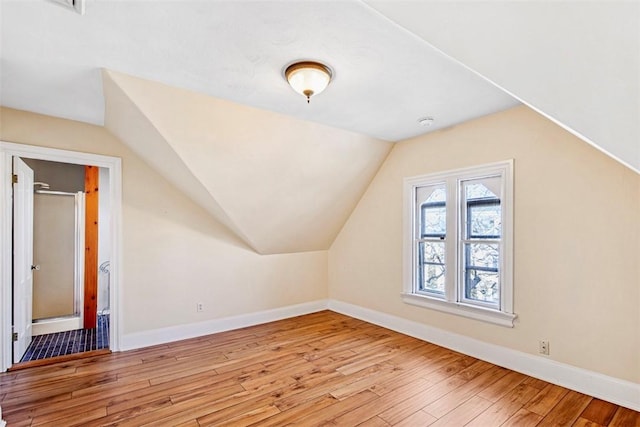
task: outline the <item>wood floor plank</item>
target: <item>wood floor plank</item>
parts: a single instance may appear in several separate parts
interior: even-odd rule
[[[421,373],[422,377],[427,378],[432,381],[437,382],[450,377],[453,375],[463,371],[475,364],[479,360],[468,356],[466,356],[455,353],[451,353],[445,360],[433,360],[435,361],[428,360],[427,365],[430,368],[427,368]]]
[[[1,382],[0,381],[0,386],[5,387],[11,387],[12,389],[17,391],[25,387],[29,388],[45,383],[43,384],[54,382],[64,377],[75,374],[77,370],[77,367],[59,366],[58,369],[52,369],[48,367],[45,369],[32,368],[30,369],[21,371],[17,374],[2,374],[8,377]]]
[[[361,422],[370,418],[376,417],[383,412],[399,404],[430,387],[432,384],[426,380],[419,378],[417,380],[395,389],[394,393],[389,393],[364,405],[357,407],[332,421],[338,425],[356,425]]]
[[[607,426],[610,424],[615,414],[618,407],[614,404],[598,399],[592,399],[580,416],[585,419],[600,425]]]
[[[31,425],[31,419],[21,420],[14,420],[8,417],[5,421],[6,421],[8,426],[15,427],[30,427]]]
[[[572,427],[603,427],[603,425],[594,422],[585,418],[579,417],[572,425]]]
[[[9,427],[20,426],[176,426],[191,427],[207,425],[282,427],[287,425],[367,427],[444,425],[453,426],[466,424],[470,427],[572,425],[579,427],[640,426],[640,415],[636,412],[410,337],[329,310],[266,324],[124,352],[99,355],[0,374],[0,404]]]
[[[385,422],[385,421],[378,417],[373,417],[366,421],[357,425],[357,427],[387,427],[390,425],[389,424]]]
[[[507,374],[491,385],[483,389],[478,395],[483,398],[493,402],[497,401],[514,388],[518,386],[527,377],[523,374],[514,371],[506,373]]]
[[[295,406],[307,400],[316,398],[318,396],[330,393],[338,388],[346,386],[363,378],[380,371],[380,366],[372,366],[368,368],[349,375],[343,375],[338,372],[327,381],[317,381],[312,384],[306,383],[298,383],[287,389],[283,390],[282,396],[276,401],[276,405],[282,410]]]
[[[238,378],[242,375],[250,371],[263,368],[262,364],[257,364],[226,373],[216,375],[208,373],[194,375],[182,378],[169,383],[164,383],[153,386],[162,389],[167,388],[173,403],[177,403],[191,398],[196,395],[200,395],[209,393],[215,389],[223,389],[232,384],[236,385],[243,390]],[[183,384],[188,385],[192,385],[190,389],[184,390],[170,387],[174,384],[178,386]]]
[[[183,423],[195,418],[200,423],[200,417],[204,417],[211,414],[217,414],[222,420],[226,416],[238,411],[245,410],[254,405],[257,407],[271,403],[273,399],[263,395],[253,397],[250,393],[243,391],[229,395],[226,390],[214,390],[209,393],[198,395],[190,399],[182,401],[160,409],[156,411],[133,417],[119,423],[119,425],[137,427],[146,425],[155,426],[159,424],[172,425]],[[104,420],[96,420],[101,423]]]
[[[497,426],[505,422],[517,412],[537,394],[539,390],[526,384],[520,383],[516,388],[512,389],[468,424],[468,427],[476,427]],[[477,395],[483,397],[483,393],[481,392]]]
[[[623,407],[619,407],[614,416],[609,426],[612,427],[621,427],[636,426],[640,426],[640,413]]]
[[[61,414],[55,414],[51,417],[47,417],[45,416],[33,419],[31,426],[48,427],[54,427],[65,426],[69,427],[86,425],[87,422],[98,418],[102,416],[106,415],[106,408],[101,407],[100,407],[86,411],[73,411],[68,413],[64,413],[63,416],[58,416]]]
[[[588,405],[592,398],[588,396],[575,391],[569,390],[556,406],[548,413],[538,426],[542,427],[546,427],[562,425],[572,425]]]
[[[342,387],[340,387],[332,391],[331,394],[338,399],[341,400],[347,397],[365,390],[379,382],[384,381],[397,375],[401,370],[391,365],[383,363],[374,366],[381,368],[378,371]]]
[[[505,422],[500,427],[533,427],[537,425],[543,418],[543,416],[533,412],[527,410],[523,408],[517,412]]]
[[[43,407],[56,404],[58,402],[70,402],[72,398],[72,393],[63,393],[52,396],[47,396],[43,398],[36,398],[34,395],[31,399],[25,398],[18,401],[9,402],[8,400],[2,403],[3,405],[2,410],[5,415],[21,412],[21,415],[29,414],[33,412],[34,408]]]
[[[382,396],[392,391],[397,387],[408,383],[418,378],[428,379],[433,384],[452,376],[468,367],[477,360],[474,358],[472,363],[467,363],[467,360],[463,360],[454,354],[446,352],[443,357],[437,359],[429,360],[423,357],[416,358],[417,363],[416,366],[411,367],[405,372],[386,381],[379,383],[371,390]]]
[[[420,410],[411,415],[398,423],[394,424],[394,427],[408,427],[425,426],[429,426],[439,420],[430,414],[422,410]]]
[[[439,419],[467,400],[474,397],[482,390],[494,383],[509,372],[502,368],[494,366],[489,369],[480,375],[466,383],[444,395],[435,401],[422,408],[428,413]]]
[[[266,419],[262,420],[257,423],[251,424],[252,426],[257,425],[261,427],[276,427],[290,424],[301,418],[306,414],[321,410],[338,402],[336,398],[328,394],[302,403],[286,411],[282,411]]]
[[[380,418],[392,425],[420,410],[426,405],[436,400],[465,383],[467,381],[457,375],[435,384],[427,389],[412,396],[379,414]]]
[[[243,399],[237,403],[223,407],[211,408],[199,408],[199,412],[202,412],[202,415],[198,416],[197,420],[200,426],[209,426],[221,424],[229,420],[238,420],[243,416],[250,413],[254,410],[261,408],[261,413],[266,410],[270,416],[280,412],[278,408],[273,405],[274,400],[272,396],[262,395],[256,398],[251,398]],[[174,415],[173,420],[177,419]],[[263,409],[265,408],[273,408],[271,409]]]
[[[533,398],[530,403],[525,406],[528,411],[536,413],[542,416],[546,416],[557,403],[567,394],[568,390],[564,388],[553,384],[549,384],[540,391],[538,395]]]
[[[246,426],[266,419],[280,412],[278,408],[272,405],[265,405],[265,406],[254,408],[250,410],[219,422],[208,424],[198,420],[198,426],[204,426],[213,425],[222,427],[239,426]]]
[[[462,426],[468,423],[485,410],[493,403],[476,395],[475,395],[441,417],[431,425],[434,427],[439,427]],[[429,413],[426,409],[425,412]]]
[[[365,391],[358,393],[327,407],[308,413],[294,421],[291,425],[304,426],[315,426],[327,424],[332,420],[351,410],[368,402],[378,398],[376,394],[366,389]]]
[[[147,388],[151,385],[146,381],[136,383],[126,384],[111,383],[107,385],[110,387],[92,388],[95,392],[73,398],[73,393],[71,398],[57,401],[48,401],[44,404],[34,405],[32,401],[25,405],[16,407],[11,409],[21,411],[22,413],[31,417],[36,417],[51,413],[73,408],[78,411],[82,411],[85,406],[108,406],[111,399],[115,397],[124,396],[131,396],[131,393],[141,389]]]
[[[544,389],[549,383],[546,382],[542,380],[528,376],[527,376],[523,383],[531,386],[540,390]]]

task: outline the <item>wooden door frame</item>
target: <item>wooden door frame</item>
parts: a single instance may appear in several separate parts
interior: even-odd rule
[[[84,184],[86,197],[85,204],[85,225],[84,258],[83,311],[83,329],[89,329],[96,328],[97,324],[98,275],[98,249],[99,221],[99,188],[101,184],[99,182],[99,168],[89,165],[85,165],[84,170]]]
[[[13,156],[75,164],[97,166],[109,169],[110,197],[110,235],[111,241],[110,268],[110,350],[119,352],[122,333],[121,289],[122,277],[122,194],[121,159],[115,157],[72,151],[0,141],[0,314],[0,372],[5,372],[12,364],[12,342],[11,337],[12,317],[12,245],[11,160]]]

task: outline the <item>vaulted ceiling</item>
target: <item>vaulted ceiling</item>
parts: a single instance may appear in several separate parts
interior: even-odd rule
[[[11,107],[105,126],[254,250],[263,254],[328,249],[395,141],[437,130],[480,116],[525,103],[636,171],[640,171],[639,4],[628,2],[530,2],[300,1],[156,1],[152,2],[87,0],[84,16],[53,1],[1,0],[0,104]],[[288,87],[282,75],[283,68],[296,59],[315,59],[328,63],[336,73],[330,87],[308,104]],[[419,126],[418,119],[429,115],[435,119],[431,127]]]
[[[448,55],[587,142],[640,173],[640,1],[612,0],[578,1],[447,1],[365,0],[368,4],[401,26],[444,52]]]

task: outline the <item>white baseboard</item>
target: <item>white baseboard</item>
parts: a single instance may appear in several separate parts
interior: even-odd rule
[[[35,336],[54,333],[61,332],[83,328],[80,316],[78,316],[76,317],[59,319],[43,321],[42,322],[32,323],[32,335]]]
[[[122,335],[120,350],[124,351],[192,338],[270,322],[320,311],[327,309],[327,300],[320,300],[311,302],[241,315],[176,326]]]
[[[457,351],[518,372],[635,410],[640,412],[640,384],[619,379],[538,356],[488,343],[409,320],[336,300],[328,300],[329,310],[362,320]]]

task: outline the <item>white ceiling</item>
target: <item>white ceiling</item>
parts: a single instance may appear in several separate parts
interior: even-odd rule
[[[170,85],[391,141],[395,141],[448,126],[516,105],[517,101],[359,1],[255,1],[117,1],[87,0],[85,16],[50,1],[40,0],[2,0],[0,104],[10,107],[98,124],[104,121],[104,105],[100,69],[106,68]],[[289,62],[304,58],[323,60],[335,70],[335,79],[327,90],[313,99],[310,105],[288,87],[282,76],[282,70]],[[418,125],[417,119],[432,115],[436,121],[429,129]]]
[[[511,93],[526,104],[633,169],[640,173],[640,0],[562,1],[409,1],[365,0],[383,14]]]

